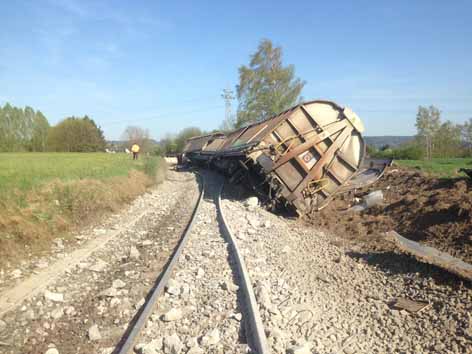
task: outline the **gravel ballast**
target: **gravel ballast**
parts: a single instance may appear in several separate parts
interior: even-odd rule
[[[293,220],[284,219],[255,206],[253,201],[246,203],[227,199],[222,202],[225,213],[242,249],[256,290],[256,294],[270,344],[274,353],[472,353],[472,287],[451,275],[448,282],[443,281],[445,277],[437,277],[438,269],[411,259],[392,268],[382,267],[362,251],[345,248],[332,242],[334,236],[325,234]],[[414,314],[403,310],[393,309],[391,302],[399,297],[430,303],[422,312]]]

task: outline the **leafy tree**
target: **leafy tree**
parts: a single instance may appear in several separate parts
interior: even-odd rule
[[[177,146],[175,142],[175,136],[168,134],[167,133],[166,137],[160,140],[159,145],[161,149],[163,155],[173,154],[177,153]]]
[[[48,132],[50,128],[49,122],[43,114],[39,110],[35,115],[33,119],[31,140],[30,149],[32,151],[39,152],[47,150],[47,142]]]
[[[86,116],[82,118],[70,117],[65,119],[49,130],[48,139],[48,148],[50,151],[73,152],[88,152],[103,151],[106,143],[103,137],[103,133],[97,126],[93,120]]]
[[[439,129],[437,130],[436,135],[434,139],[434,156],[437,157],[447,158],[450,157],[456,157],[460,155],[461,151],[461,126],[455,124],[448,120],[440,125]]]
[[[425,155],[428,160],[432,159],[433,153],[433,140],[437,133],[440,127],[440,123],[441,113],[437,108],[432,105],[429,107],[418,106],[418,112],[416,117],[416,121],[417,135],[418,139],[423,142],[425,150]]]
[[[367,145],[366,148],[366,152],[369,157],[376,157],[379,153],[379,149],[372,145]]]
[[[265,39],[261,41],[256,52],[251,55],[249,66],[242,65],[239,69],[239,85],[237,85],[237,96],[239,103],[236,123],[236,127],[240,127],[248,124],[266,119],[292,106],[298,101],[305,82],[295,77],[295,70],[294,65],[282,66],[282,47],[274,47],[270,40]]]
[[[461,127],[461,137],[466,149],[469,156],[472,154],[472,118],[468,118],[470,119],[464,123]]]
[[[96,131],[95,142],[98,151],[101,151],[105,150],[106,146],[106,141],[103,130],[102,130],[100,126],[98,126],[94,120],[85,115],[83,119],[94,127]]]
[[[36,111],[30,107],[21,108],[15,107],[7,103],[2,107],[0,107],[0,151],[10,152],[17,151],[45,151],[46,147],[46,137],[49,124],[44,116],[40,111]]]
[[[183,148],[184,148],[186,140],[193,137],[203,135],[203,133],[199,128],[195,127],[187,127],[189,128],[185,128],[178,133],[174,141],[175,147],[176,152],[182,152]]]
[[[200,136],[205,134],[200,128],[194,127],[188,127],[181,130],[178,134],[174,136],[169,134],[164,138],[159,141],[160,150],[162,154],[166,155],[171,154],[176,154],[181,152],[185,146],[186,141],[191,138],[196,136]]]

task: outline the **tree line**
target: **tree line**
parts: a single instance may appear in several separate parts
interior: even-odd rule
[[[66,118],[54,126],[50,125],[47,119],[42,112],[29,107],[21,108],[15,107],[8,103],[0,108],[0,152],[24,152],[28,151],[35,152],[55,151],[60,152],[85,152],[104,151],[106,143],[103,131],[93,120],[87,116],[81,117],[70,117]]]
[[[416,116],[415,126],[417,131],[413,140],[398,147],[383,146],[379,149],[368,147],[368,152],[371,157],[402,159],[409,159],[418,160],[423,159],[430,160],[434,158],[443,158],[468,157],[472,156],[472,118],[461,124],[456,124],[449,120],[442,121],[442,112],[433,105],[429,106],[419,106]]]

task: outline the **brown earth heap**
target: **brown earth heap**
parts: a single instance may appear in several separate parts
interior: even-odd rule
[[[385,232],[393,230],[410,239],[446,252],[467,262],[472,263],[472,191],[470,181],[463,179],[441,179],[428,177],[418,171],[405,169],[391,168],[378,182],[369,187],[338,196],[324,209],[315,213],[308,218],[308,222],[332,232],[342,239],[360,245],[364,250],[375,251],[393,250],[394,246],[385,239]],[[375,190],[382,190],[384,197],[384,205],[371,208],[361,212],[348,212],[347,209],[365,196]]]

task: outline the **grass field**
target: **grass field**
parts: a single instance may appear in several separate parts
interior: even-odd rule
[[[462,173],[458,173],[458,169],[463,168],[472,168],[472,158],[454,158],[440,159],[438,158],[431,161],[419,160],[394,160],[397,165],[411,168],[415,168],[432,175],[432,176],[441,177],[452,178],[464,176],[466,175]]]
[[[45,251],[49,248],[52,240],[57,237],[67,237],[73,229],[98,221],[104,214],[117,211],[143,193],[151,186],[165,179],[165,162],[158,157],[144,158],[134,162],[129,155],[123,154],[89,153],[0,153],[0,268],[7,263],[14,263],[29,255]]]
[[[97,179],[101,180],[115,176],[126,176],[131,169],[144,170],[144,160],[133,161],[129,155],[125,154],[87,153],[0,153],[0,195],[7,193],[14,190],[25,191],[30,190],[39,185],[55,179],[59,179],[63,181],[77,180],[87,178]]]

